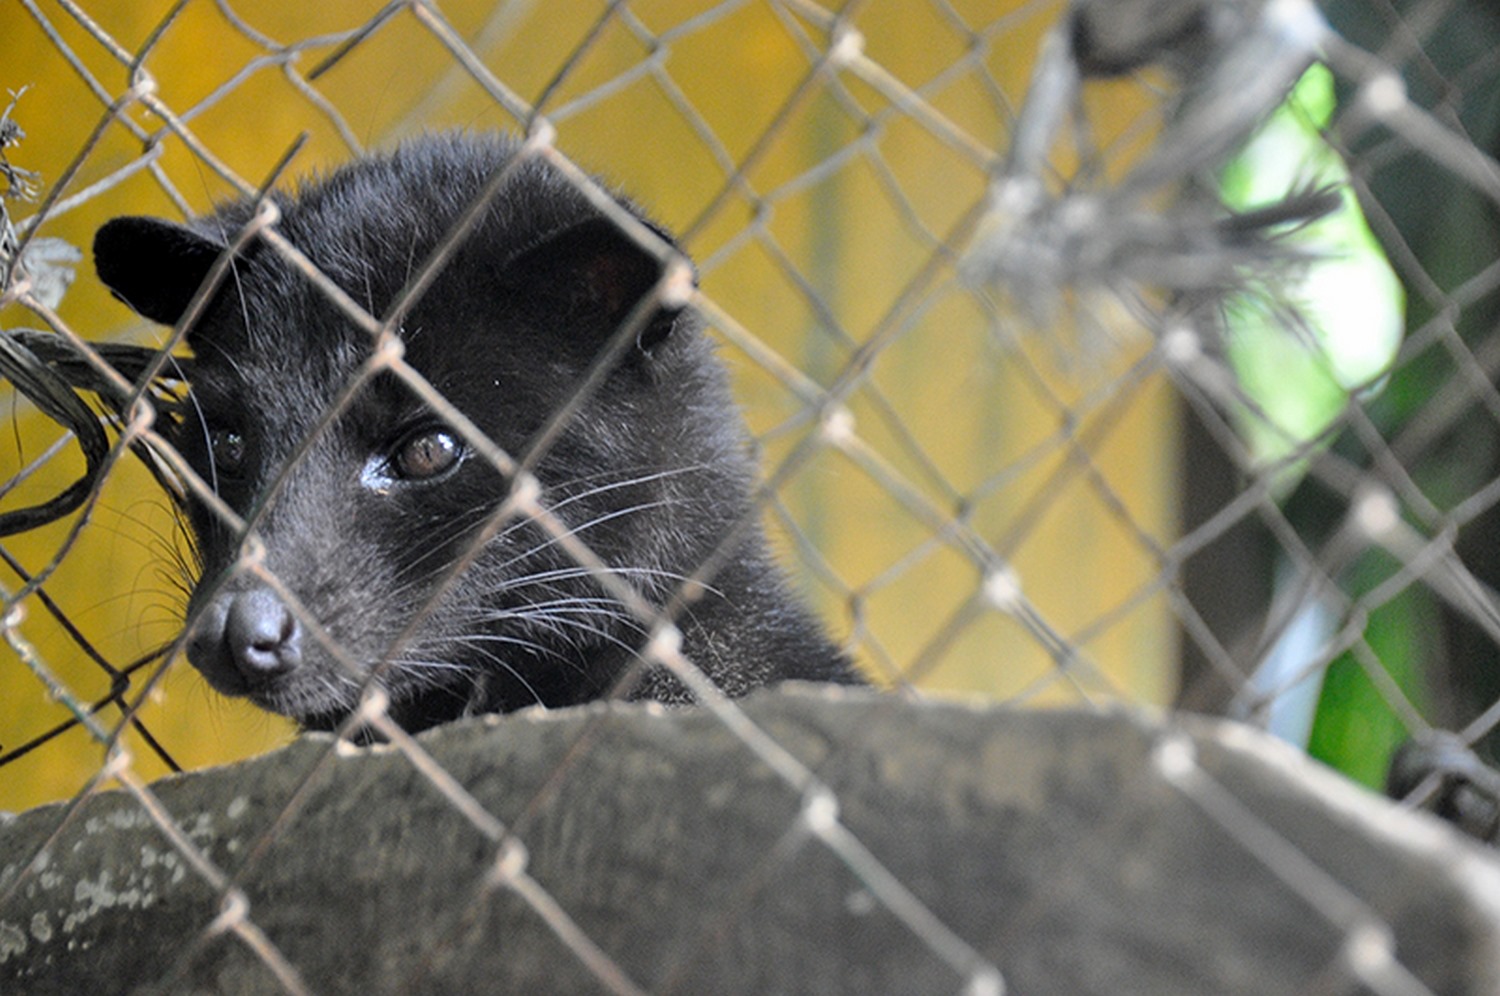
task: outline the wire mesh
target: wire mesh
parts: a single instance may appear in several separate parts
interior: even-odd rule
[[[868,679],[901,695],[965,691],[1015,703],[1127,701],[1227,714],[1269,729],[1346,771],[1493,840],[1500,822],[1492,759],[1500,707],[1495,559],[1500,442],[1494,325],[1498,16],[1462,3],[1151,2],[843,4],[774,0],[577,4],[389,2],[292,11],[222,0],[136,7],[20,0],[3,15],[13,102],[0,119],[5,307],[0,349],[13,430],[4,450],[4,634],[11,653],[0,661],[0,805],[69,799],[63,817],[100,788],[122,786],[223,903],[182,957],[227,931],[251,949],[288,993],[315,989],[258,926],[234,871],[216,865],[151,790],[155,775],[258,752],[290,731],[208,692],[182,655],[211,598],[186,598],[197,577],[181,508],[238,538],[237,557],[205,590],[253,577],[340,668],[351,708],[317,723],[392,745],[495,849],[481,892],[518,895],[608,992],[644,992],[528,871],[526,842],[434,762],[401,720],[401,656],[486,544],[527,523],[636,640],[637,665],[597,694],[629,694],[634,679],[664,670],[776,775],[798,807],[781,848],[825,847],[973,993],[1001,992],[1004,973],[943,922],[841,822],[837,792],[744,712],[684,646],[681,624],[751,532],[766,527],[806,596]],[[577,383],[521,450],[507,449],[409,357],[409,318],[525,170],[555,177],[657,266]],[[730,530],[670,587],[618,569],[619,550],[593,548],[545,460],[664,307],[704,318],[748,419],[761,479]],[[432,591],[371,662],[348,650],[317,599],[270,567],[265,517],[364,395],[397,385],[503,482]],[[240,503],[173,444],[196,368],[183,343],[252,250],[293,275],[299,309],[366,334],[370,348],[254,503]],[[409,260],[384,304],[284,232],[291,178],[453,125],[518,135],[512,152],[429,251]],[[115,214],[196,217],[233,198],[221,248],[169,333],[109,304],[75,248]],[[1170,742],[1161,761],[1183,791],[1346,937],[1349,973],[1375,993],[1425,991],[1394,959],[1378,918],[1303,860]],[[1292,110],[1302,147],[1278,190],[1234,202],[1235,176],[1275,173],[1254,144],[1314,62],[1331,69],[1328,114]],[[1328,216],[1356,216],[1374,235],[1366,242],[1299,242]],[[1318,299],[1310,275],[1346,259],[1376,260],[1376,269]],[[1376,360],[1346,365],[1350,337]]]

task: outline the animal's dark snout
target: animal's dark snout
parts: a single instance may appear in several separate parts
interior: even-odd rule
[[[300,661],[301,630],[295,619],[272,592],[262,587],[234,594],[227,610],[225,634],[229,650],[239,670],[248,677],[275,674],[290,670]]]
[[[188,644],[189,657],[212,681],[256,686],[296,668],[302,661],[302,627],[273,591],[263,586],[244,590],[220,593],[203,613]]]

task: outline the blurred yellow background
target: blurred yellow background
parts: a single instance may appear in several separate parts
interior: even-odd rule
[[[827,32],[773,4],[643,0],[601,24],[606,4],[447,0],[441,10],[494,76],[528,103],[541,100],[563,151],[689,237],[707,295],[744,328],[823,386],[833,383],[863,341],[900,329],[848,403],[862,441],[945,517],[960,516],[1008,560],[1039,614],[1109,676],[1093,687],[1153,703],[1172,697],[1176,636],[1164,592],[1151,588],[1175,529],[1176,445],[1169,388],[1157,374],[1099,404],[1076,405],[1146,352],[1139,341],[1095,361],[1059,363],[1059,343],[1004,326],[957,280],[947,237],[985,198],[985,166],[849,71],[809,78]],[[0,87],[26,91],[12,115],[27,135],[8,155],[69,197],[141,158],[144,144],[117,120],[77,159],[108,110],[86,76],[112,100],[125,91],[136,53],[163,101],[238,176],[259,185],[302,132],[309,136],[289,172],[300,175],[430,128],[519,129],[410,9],[398,10],[309,85],[303,77],[338,48],[333,36],[369,22],[381,6],[373,0],[79,3],[92,27],[55,5],[27,2],[0,7]],[[979,605],[980,571],[864,468],[825,448],[781,486],[770,520],[811,598],[875,681],[1007,698],[1034,691],[1042,702],[1074,697],[1044,648],[1009,615]],[[984,149],[1003,151],[1038,40],[1057,15],[1056,3],[952,3],[978,34],[964,32],[934,4],[893,1],[864,5],[854,19],[867,56]],[[105,659],[120,666],[176,634],[184,584],[168,504],[134,460],[126,459],[44,588]],[[294,733],[284,722],[216,694],[179,660],[139,715],[153,735],[185,768],[261,753]],[[162,150],[155,164],[44,224],[39,232],[86,249],[101,222],[122,213],[181,217],[236,192],[138,104],[125,112]],[[0,767],[0,811],[73,795],[99,770],[102,748],[81,728]],[[770,471],[814,428],[793,392],[740,348],[722,349]],[[12,646],[0,648],[0,756],[68,718]],[[108,692],[108,677],[32,596],[17,635],[79,700],[94,701]],[[160,340],[99,286],[87,257],[58,312],[87,339]],[[5,387],[0,480],[9,480],[57,439],[57,430]],[[1122,83],[1091,98],[1104,142],[1139,140],[1145,94]],[[66,451],[0,500],[9,510],[54,493],[77,476],[82,461]],[[0,542],[29,573],[56,561],[72,522]],[[148,777],[167,769],[133,733],[130,755]],[[7,327],[43,327],[38,317],[14,306],[0,314]],[[935,254],[944,255],[934,280],[907,291]],[[0,568],[5,593],[22,585],[15,572]],[[12,217],[23,220],[36,206],[11,202]],[[112,730],[120,711],[103,709],[99,722]],[[740,183],[729,169],[752,157]],[[1087,443],[1066,445],[1065,424]]]

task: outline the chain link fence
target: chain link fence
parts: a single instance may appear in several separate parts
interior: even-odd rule
[[[429,722],[398,677],[471,562],[520,528],[547,549],[551,603],[527,603],[535,628],[510,641],[626,645],[633,663],[574,699],[672,687],[695,699],[799,801],[794,818],[974,992],[1000,992],[1005,969],[975,952],[840,821],[837,792],[737,705],[735,652],[687,639],[680,625],[762,528],[798,591],[864,678],[896,695],[973,694],[1022,705],[1140,704],[1230,716],[1270,730],[1346,773],[1493,841],[1500,826],[1493,757],[1500,714],[1500,395],[1495,385],[1500,14],[1464,3],[1173,2],[965,3],[953,0],[826,6],[793,0],[331,4],[315,10],[207,0],[133,6],[16,0],[0,19],[11,102],[0,122],[7,439],[0,441],[6,655],[0,657],[0,808],[64,799],[64,815],[105,787],[125,788],[188,869],[227,901],[192,945],[234,933],[288,992],[315,991],[243,904],[235,865],[206,852],[150,783],[160,774],[258,754],[292,732],[268,713],[216,695],[184,657],[183,618],[211,616],[211,590],[255,579],[332,662],[342,710],[280,701],[305,723],[388,744],[497,850],[498,884],[520,897],[607,992],[642,991],[525,866],[524,843],[411,735]],[[631,563],[633,537],[579,523],[570,504],[684,469],[660,467],[604,483],[548,478],[553,445],[590,433],[600,442],[639,413],[624,405],[599,418],[613,364],[654,345],[654,323],[680,309],[701,316],[748,422],[759,474],[748,503],[690,564]],[[611,226],[615,254],[536,303],[537,314],[604,306],[610,329],[546,410],[523,410],[541,394],[493,402],[529,428],[516,445],[488,430],[463,377],[490,358],[421,359],[424,294],[454,295],[466,238],[530,175]],[[370,396],[430,414],[393,452],[409,476],[440,478],[458,451],[498,483],[455,519],[392,527],[354,516],[335,525],[374,544],[425,536],[443,580],[417,597],[388,575],[283,577],[266,554],[275,505],[316,510],[323,498],[292,491]],[[216,299],[245,300],[251,258],[278,278],[288,313],[243,322],[359,331],[369,349],[340,371],[261,494],[235,499],[234,470],[258,426],[306,401],[295,387],[322,361],[300,345],[239,362],[254,390],[216,403],[245,409],[231,432],[207,421],[195,454],[180,427],[199,419],[193,329]],[[297,180],[447,128],[516,136],[472,191],[446,174],[363,195],[367,234],[295,230]],[[114,266],[130,304],[176,328],[141,321],[109,298],[80,249],[113,216],[196,218],[232,201],[216,218],[222,240],[184,278],[133,242]],[[1344,898],[1282,863],[1243,808],[1187,775],[1182,788],[1320,910]],[[354,623],[313,610],[372,582],[413,600],[398,626],[345,606]],[[1347,968],[1371,992],[1427,991],[1377,958]],[[722,479],[697,477],[668,533],[685,536]],[[234,548],[192,600],[208,532]],[[568,358],[525,347],[526,374],[553,384]],[[466,712],[518,705],[465,675]],[[43,870],[18,855],[0,905]],[[1352,945],[1366,922],[1329,914]],[[346,646],[349,631],[378,633],[380,647]],[[649,271],[620,276],[622,245]],[[426,232],[439,201],[454,224]],[[516,295],[517,322],[541,322]]]

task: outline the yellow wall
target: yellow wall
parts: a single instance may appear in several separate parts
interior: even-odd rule
[[[564,152],[628,191],[674,229],[694,225],[726,182],[717,154],[740,163],[782,112],[786,118],[746,176],[768,203],[766,238],[721,255],[755,210],[736,192],[697,228],[688,248],[704,264],[703,289],[741,324],[824,385],[832,383],[858,344],[873,336],[940,239],[985,196],[982,166],[900,113],[871,84],[844,73],[842,94],[821,81],[788,107],[810,67],[796,33],[821,46],[822,34],[757,2],[673,40],[662,66],[671,84],[644,72],[595,104],[573,102],[640,66],[648,48],[620,21],[609,24],[547,100]],[[1136,530],[1165,545],[1174,531],[1176,466],[1169,394],[1158,380],[1082,419],[1089,462],[1054,444],[1066,406],[1116,375],[1143,347],[1062,363],[1058,337],[1018,336],[1013,324],[1000,331],[947,267],[929,289],[918,319],[875,361],[870,381],[849,400],[862,439],[940,508],[982,489],[971,510],[971,525],[1011,559],[1028,597],[1063,636],[1076,636],[1135,596],[1158,572]],[[809,565],[789,542],[786,553],[834,628],[882,682],[921,660],[920,687],[1009,696],[1043,683],[1045,702],[1068,696],[1044,650],[1011,618],[993,611],[962,612],[977,591],[977,569],[843,454],[824,450],[787,481],[780,498],[825,561]],[[110,661],[123,662],[172,636],[182,599],[167,505],[133,464],[105,489],[96,512],[45,588]],[[412,14],[402,11],[315,83],[361,145],[378,147],[426,127],[517,128]],[[310,136],[292,172],[344,161],[354,153],[333,123],[269,63],[191,119],[192,130],[239,175],[258,185],[300,132]],[[28,135],[10,158],[56,182],[102,117],[103,108],[21,4],[0,7],[4,87],[31,86],[15,113]],[[484,3],[450,0],[442,8],[489,67],[526,101],[540,96],[604,6],[591,3]],[[255,753],[291,735],[285,723],[213,694],[186,664],[175,664],[141,717],[178,760],[192,767]],[[230,25],[215,4],[188,1],[143,62],[168,105],[181,115],[267,52]],[[926,97],[980,146],[1001,150],[1037,40],[1056,12],[1045,7],[1006,23],[983,62],[998,91],[972,65]],[[1175,633],[1160,593],[1142,600],[1089,638],[1083,650],[1127,695],[1157,702],[1171,696]],[[857,20],[870,57],[907,85],[920,86],[967,56],[969,42],[924,3],[870,3]],[[101,751],[77,730],[0,770],[0,810],[73,794],[96,771]],[[303,4],[241,0],[232,8],[264,35],[284,43],[352,27],[379,9],[374,1]],[[723,350],[772,468],[805,432],[772,432],[799,408],[787,390],[734,346]],[[66,717],[10,648],[0,647],[0,753]],[[47,225],[42,232],[86,248],[99,223],[118,213],[178,213],[151,175],[142,173]],[[109,682],[30,598],[21,632],[68,687],[85,699],[102,695]],[[156,337],[102,291],[86,262],[60,311],[72,328],[93,339]],[[233,193],[169,134],[160,167],[195,211]],[[131,52],[142,46],[170,4],[84,2],[102,29]],[[45,16],[111,95],[126,89],[126,69],[59,8],[43,4]],[[19,403],[0,438],[0,481],[56,438],[53,429]],[[132,162],[142,146],[116,122],[81,163],[66,196]],[[806,190],[782,192],[781,185],[863,136],[867,115],[880,122],[871,151]],[[54,558],[66,528],[8,539],[3,547],[33,571]],[[709,5],[678,0],[634,3],[641,29],[660,32]],[[54,461],[34,483],[2,500],[8,509],[66,483],[79,467],[71,457]],[[1143,104],[1133,86],[1119,85],[1099,97],[1107,128],[1123,127]],[[830,333],[775,258],[783,253],[836,316],[840,330]],[[294,64],[305,73],[333,50],[327,45],[304,52]],[[37,318],[13,306],[0,316],[8,326],[38,326]],[[134,737],[130,749],[149,774],[164,770]],[[128,116],[156,134],[161,123],[138,106]],[[722,154],[700,140],[692,115],[722,143]],[[13,592],[20,581],[0,569],[0,585]],[[950,640],[950,619],[972,617]],[[970,3],[971,17],[1003,5]]]

